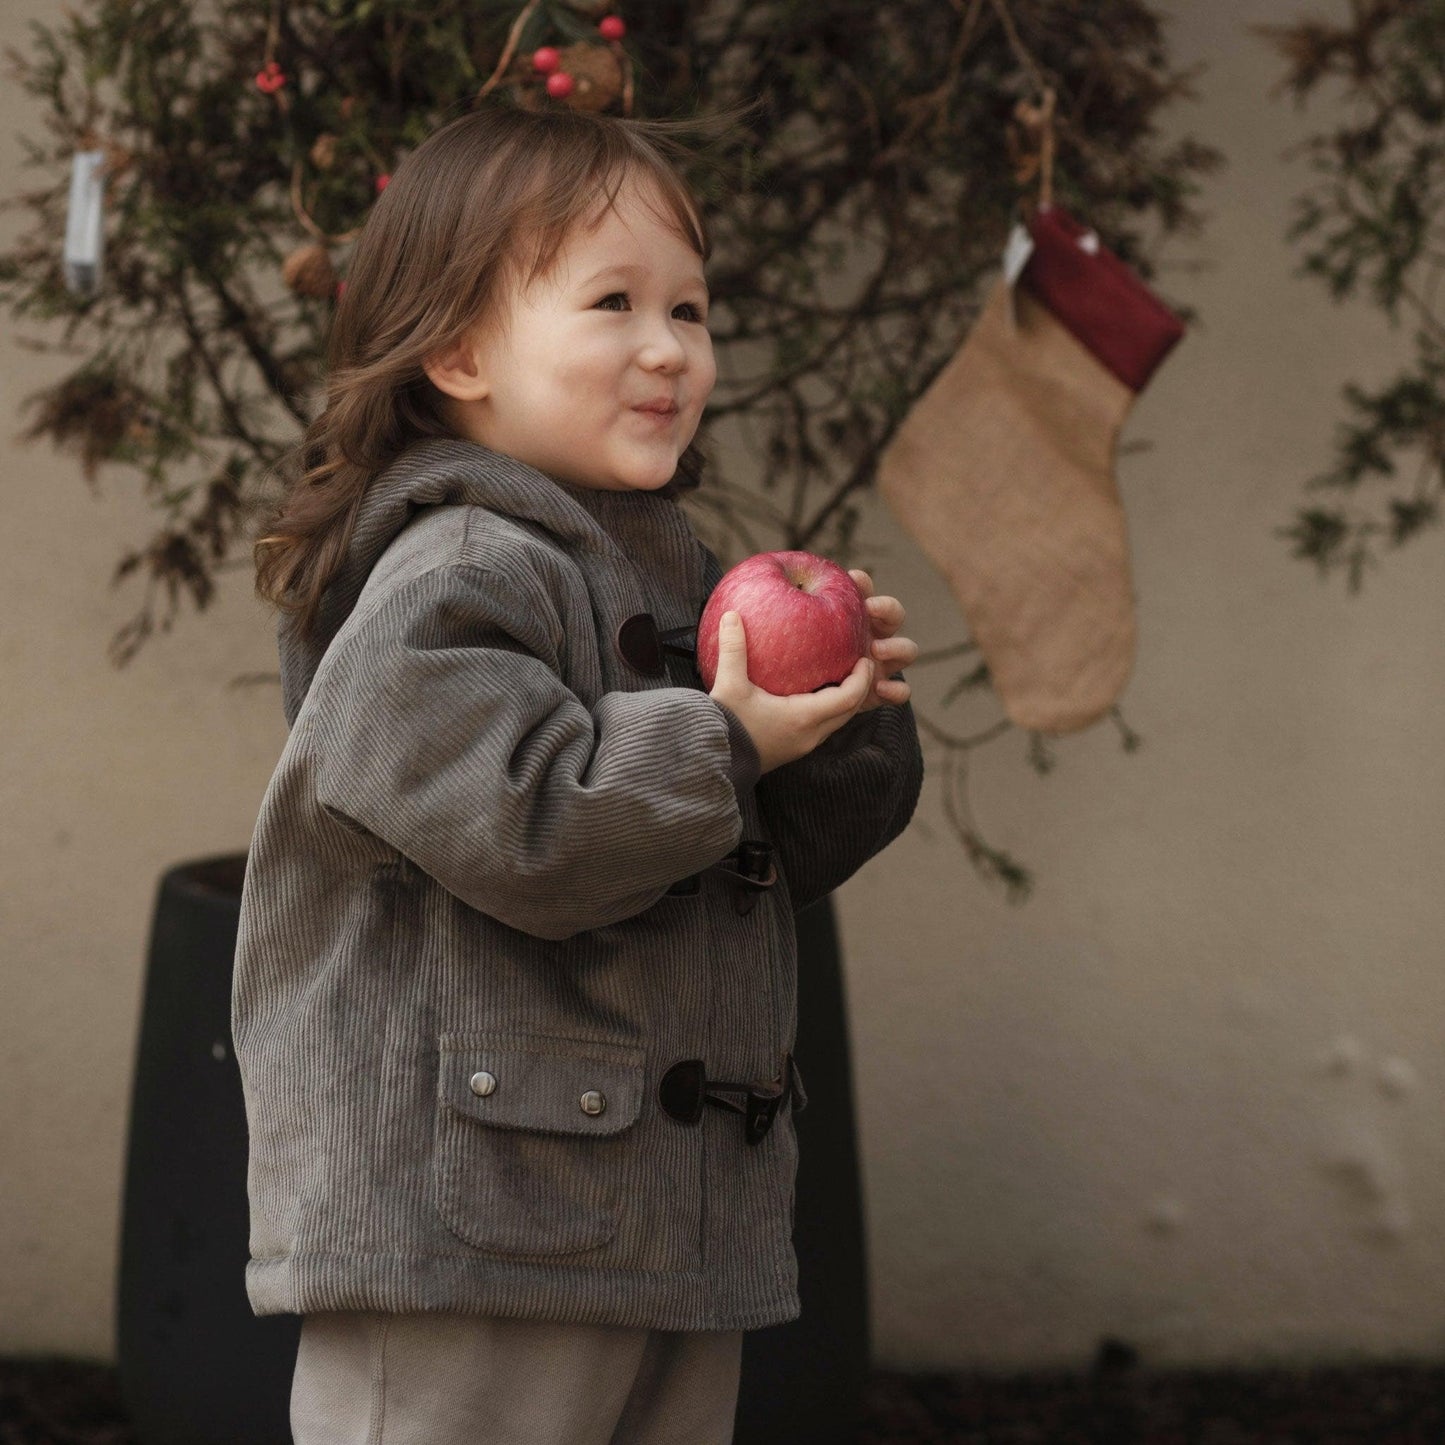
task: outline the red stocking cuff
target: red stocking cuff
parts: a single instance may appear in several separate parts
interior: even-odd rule
[[[1089,229],[1057,206],[1038,209],[1029,227],[1035,247],[1019,280],[1111,373],[1138,393],[1184,332],[1183,324],[1126,264],[1100,244],[1088,251],[1078,243]]]

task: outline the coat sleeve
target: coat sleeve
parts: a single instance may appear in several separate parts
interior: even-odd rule
[[[403,584],[325,660],[311,689],[318,801],[340,823],[368,831],[412,860],[464,903],[526,933],[554,940],[630,917],[654,904],[672,883],[717,861],[735,847],[742,829],[737,790],[756,778],[756,757],[737,745],[724,710],[705,693],[678,687],[603,694],[590,708],[562,682],[563,627],[542,587],[479,567],[450,563]]]
[[[912,706],[887,703],[851,719],[810,753],[765,774],[756,783],[756,798],[787,882],[795,913],[839,886],[902,832],[911,818],[922,788],[923,760]],[[704,585],[709,595],[724,570],[715,555],[704,546]]]

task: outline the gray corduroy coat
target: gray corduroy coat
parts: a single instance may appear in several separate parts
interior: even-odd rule
[[[887,705],[854,718],[811,754],[759,778],[757,753],[735,716],[704,691],[690,656],[668,655],[657,673],[629,664],[616,640],[625,620],[649,612],[662,632],[693,625],[722,570],[670,495],[576,489],[469,441],[430,440],[412,447],[368,487],[344,566],[326,591],[318,639],[302,641],[283,617],[279,640],[289,737],[261,805],[247,864],[236,957],[232,1019],[250,1129],[250,1301],[257,1314],[330,1310],[446,1311],[676,1329],[754,1329],[799,1315],[792,1223],[797,1093],[757,1144],[747,1144],[740,1115],[713,1107],[689,1124],[660,1107],[658,1082],[675,1061],[698,1058],[720,1080],[773,1081],[795,1040],[795,910],[841,883],[907,825],[921,788],[922,764],[911,708]],[[779,877],[742,912],[739,885],[715,866],[747,839],[771,843]]]

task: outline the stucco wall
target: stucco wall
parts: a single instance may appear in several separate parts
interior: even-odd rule
[[[1126,439],[1150,443],[1121,462],[1141,616],[1139,662],[1123,703],[1146,746],[1126,756],[1108,725],[1061,744],[1050,778],[1027,769],[1022,738],[1009,737],[975,758],[973,801],[986,832],[1036,870],[1035,901],[1016,909],[974,876],[952,838],[932,782],[910,832],[838,894],[852,1014],[877,1357],[882,1364],[924,1368],[1082,1363],[1104,1333],[1128,1338],[1158,1362],[1439,1353],[1445,1344],[1445,1186],[1441,1044],[1445,761],[1436,738],[1445,690],[1438,631],[1440,543],[1432,537],[1401,554],[1353,600],[1290,560],[1272,529],[1287,521],[1301,479],[1325,465],[1341,380],[1386,376],[1406,345],[1368,312],[1333,308],[1292,270],[1281,238],[1301,169],[1281,159],[1288,142],[1327,118],[1268,98],[1278,67],[1244,25],[1294,16],[1285,0],[1175,4],[1174,54],[1211,67],[1176,122],[1221,145],[1232,165],[1209,189],[1210,229],[1185,251],[1207,269],[1162,277],[1202,318],[1141,398]],[[105,643],[139,598],[107,584],[117,556],[153,528],[127,476],[104,476],[93,498],[73,460],[12,443],[20,399],[66,363],[20,347],[8,322],[0,339],[8,523],[0,536],[5,685],[0,694],[3,899],[0,915],[0,1351],[110,1355],[125,1121],[147,934],[158,876],[177,861],[243,849],[285,732],[275,690],[228,683],[275,667],[270,621],[238,571],[205,617],[186,616],[121,672],[105,662]],[[874,577],[910,607],[910,633],[928,648],[957,640],[962,624],[943,586],[879,509]],[[39,0],[15,0],[0,13],[0,42],[21,43]],[[3,133],[36,130],[20,97],[0,91]],[[0,147],[0,195],[24,185],[17,146]],[[951,675],[915,673],[918,704],[935,707]],[[959,727],[994,715],[973,701],[936,714]]]

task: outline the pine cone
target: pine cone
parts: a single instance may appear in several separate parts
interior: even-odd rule
[[[565,103],[572,108],[583,111],[598,112],[604,110],[621,96],[624,78],[621,65],[611,48],[583,42],[563,48],[559,52],[561,60],[560,69],[573,76],[576,83],[573,90],[566,98]]]
[[[320,243],[309,243],[293,251],[282,264],[282,276],[286,285],[298,295],[321,298],[332,295],[336,281],[336,273],[327,247]]]

